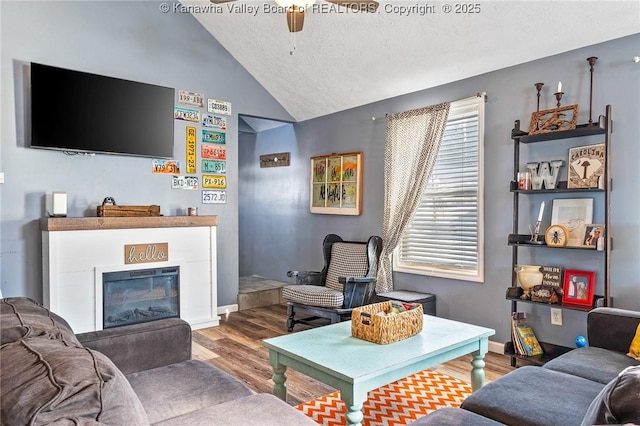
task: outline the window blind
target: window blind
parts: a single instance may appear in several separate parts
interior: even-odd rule
[[[475,276],[479,274],[481,233],[480,222],[480,165],[481,117],[482,97],[452,103],[440,148],[433,171],[419,205],[409,225],[404,233],[395,257],[396,265],[401,268],[419,269],[430,272],[450,273]]]

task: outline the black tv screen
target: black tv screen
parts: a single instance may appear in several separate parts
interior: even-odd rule
[[[170,88],[32,63],[31,68],[31,147],[54,149],[65,151],[116,154],[162,158],[173,158],[174,128],[173,115],[175,91]]]

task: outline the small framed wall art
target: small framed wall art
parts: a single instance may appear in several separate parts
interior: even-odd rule
[[[593,305],[594,290],[595,284],[595,271],[591,271],[565,269],[562,304],[576,305],[588,307],[592,307]]]
[[[322,214],[361,215],[362,193],[362,152],[349,152],[351,153],[335,154],[313,157],[310,161],[310,212]]]
[[[593,145],[575,147],[569,149],[568,160],[568,179],[567,188],[594,188],[599,187],[604,188],[604,182],[600,180],[605,179],[604,173],[606,162],[606,152],[605,143]]]
[[[582,247],[584,239],[586,224],[592,223],[593,209],[593,198],[586,198],[582,199],[553,199],[551,225],[563,225],[568,232],[567,241],[566,246],[573,247]]]

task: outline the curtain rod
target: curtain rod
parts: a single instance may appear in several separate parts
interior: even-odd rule
[[[483,97],[486,104],[487,100],[487,93],[485,92],[479,92],[474,96],[473,96],[455,101],[455,102],[467,100],[472,99],[478,97]],[[385,114],[384,116],[377,117],[373,116],[371,117],[372,121],[376,121],[385,118],[387,118],[389,114]]]

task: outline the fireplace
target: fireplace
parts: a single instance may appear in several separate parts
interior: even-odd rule
[[[106,272],[102,273],[103,303],[103,329],[108,328],[180,316],[179,305],[179,266],[137,270]]]

